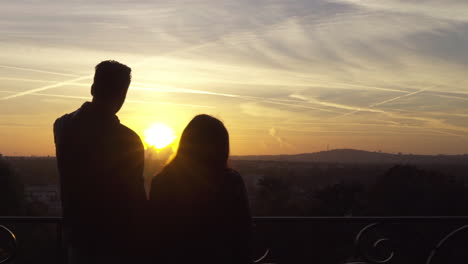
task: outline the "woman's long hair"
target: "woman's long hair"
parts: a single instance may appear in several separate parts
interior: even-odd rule
[[[209,115],[197,115],[192,119],[184,130],[181,136],[178,150],[174,158],[153,181],[150,197],[157,225],[155,237],[161,238],[163,250],[158,249],[162,254],[163,263],[178,263],[189,262],[216,263],[220,262],[237,263],[249,263],[236,260],[237,255],[242,256],[242,246],[247,244],[242,237],[246,231],[242,229],[244,212],[240,211],[243,205],[243,192],[234,176],[227,171],[229,151],[229,137],[226,129],[221,121]]]
[[[227,130],[221,121],[209,115],[203,114],[196,116],[192,119],[184,130],[180,139],[178,150],[173,160],[167,165],[163,171],[174,170],[180,171],[186,168],[190,170],[217,171],[228,168],[229,146],[229,136]]]

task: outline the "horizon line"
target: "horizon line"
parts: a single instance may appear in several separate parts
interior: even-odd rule
[[[384,154],[397,155],[422,156],[464,156],[468,155],[468,153],[464,153],[450,154],[445,153],[423,154],[417,153],[395,152],[388,152],[377,150],[368,150],[348,148],[336,148],[338,149],[323,150],[311,152],[305,152],[289,154],[284,154],[286,153],[280,154],[234,154],[229,157],[245,157],[268,156],[293,156],[300,155],[313,154],[325,152],[339,151],[348,150],[365,152],[372,153]],[[28,158],[26,157],[33,158],[55,158],[55,155],[32,155],[34,154],[26,155],[8,155],[0,153],[0,156],[7,157],[23,157]],[[149,150],[147,148],[145,151]]]

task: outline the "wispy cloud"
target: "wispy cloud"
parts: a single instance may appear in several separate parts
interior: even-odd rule
[[[422,89],[411,93],[407,93],[407,94],[395,97],[380,102],[374,103],[368,106],[367,110],[372,109],[377,106],[383,105],[388,103],[393,102],[400,99],[418,94],[426,90],[424,89]],[[353,111],[342,115],[335,118],[337,118],[343,117],[347,116],[363,111],[361,108],[358,108]],[[386,113],[385,111],[377,110],[377,112]]]
[[[45,80],[34,79],[20,78],[16,78],[0,77],[0,81],[14,81],[25,82],[42,83],[56,83],[55,81]]]
[[[132,86],[132,89],[137,90],[148,91],[159,92],[180,93],[193,94],[210,95],[228,97],[236,98],[251,99],[255,97],[244,96],[232,94],[222,93],[213,92],[200,90],[190,89],[180,88],[169,86],[150,85],[152,86],[144,87],[136,86]]]
[[[375,103],[370,105],[369,107],[374,107],[389,103],[406,97],[413,96],[422,92],[426,90],[427,89],[423,89],[410,93],[400,96],[395,97],[390,99]]]
[[[126,103],[147,104],[169,105],[174,106],[186,107],[205,108],[217,108],[214,106],[205,105],[191,104],[185,104],[169,102],[158,101],[140,100],[136,100],[129,99],[125,100]],[[60,94],[40,93],[35,92],[33,93],[29,93],[28,95],[32,96],[51,97],[68,99],[85,100],[90,100],[93,98],[89,96],[84,96],[64,95]],[[9,93],[13,93],[15,92],[7,91],[0,91],[0,92]]]
[[[356,112],[358,111],[362,111],[378,113],[384,113],[385,111],[377,109],[374,109],[370,107],[361,107],[350,105],[336,103],[318,100],[314,98],[309,98],[300,94],[294,93],[296,94],[291,94],[290,97],[299,99],[304,101],[310,104],[315,104],[332,108],[344,110],[352,110]],[[341,112],[334,111],[332,112],[339,113]]]
[[[256,143],[268,139],[279,143],[275,137],[287,138],[296,148],[282,151],[314,151],[314,140],[308,135],[313,135],[320,140],[335,141],[345,145],[350,142],[370,148],[367,137],[372,137],[382,150],[396,148],[394,142],[401,142],[402,151],[437,153],[441,151],[441,144],[425,144],[443,137],[444,143],[443,151],[457,153],[468,148],[466,119],[468,94],[468,81],[465,76],[468,69],[468,56],[465,50],[468,43],[468,4],[462,0],[435,1],[397,0],[300,0],[289,2],[278,0],[261,1],[255,4],[248,0],[190,1],[116,1],[110,10],[105,2],[63,1],[12,1],[3,3],[0,12],[0,77],[1,93],[0,116],[13,119],[13,112],[27,113],[23,120],[25,124],[34,123],[34,115],[52,120],[61,113],[76,107],[76,100],[88,100],[92,67],[102,59],[116,59],[133,67],[133,78],[127,103],[131,104],[125,116],[152,115],[151,104],[175,106],[167,115],[177,116],[176,120],[184,120],[201,111],[218,114],[235,127],[255,127],[249,135]],[[232,146],[240,153],[254,154],[244,137]],[[47,97],[65,100],[44,102]],[[276,152],[270,143],[268,150]],[[33,96],[45,98],[35,101]],[[425,142],[417,134],[427,137]]]
[[[8,65],[0,65],[0,68],[16,70],[33,72],[38,73],[54,75],[62,76],[67,77],[76,77],[80,75],[75,74],[58,72],[54,71],[50,71],[38,69],[29,68],[25,67],[20,67]]]
[[[268,131],[269,135],[275,139],[279,145],[280,148],[283,148],[294,149],[294,146],[290,143],[283,137],[279,135],[279,131],[275,127],[271,127]]]
[[[138,100],[126,100],[127,103],[137,103],[152,104],[167,105],[185,107],[204,108],[217,108],[214,106],[207,105],[189,104],[185,104],[169,102],[154,101]]]
[[[461,0],[448,0],[444,1],[430,0],[426,1],[408,0],[389,0],[385,1],[373,0],[333,0],[336,2],[347,3],[371,9],[388,11],[398,13],[404,13],[417,14],[442,19],[459,21],[464,22],[468,21],[466,14],[468,10],[468,2]]]
[[[84,76],[76,78],[69,80],[60,82],[50,85],[45,86],[38,88],[32,89],[14,94],[12,95],[0,98],[0,102],[2,100],[7,100],[35,93],[59,87],[71,84],[75,82],[92,78],[92,76]]]

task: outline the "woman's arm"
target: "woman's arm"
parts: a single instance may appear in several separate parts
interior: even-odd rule
[[[252,237],[253,233],[252,226],[252,219],[248,197],[244,182],[242,178],[238,172],[231,170],[230,174],[231,174],[233,192],[234,198],[232,206],[232,223],[234,227],[232,230],[234,251],[235,259],[236,259],[235,263],[252,263]]]

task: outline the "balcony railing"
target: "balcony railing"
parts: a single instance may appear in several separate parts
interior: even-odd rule
[[[254,223],[255,227],[254,248],[257,263],[322,263],[347,264],[418,263],[431,264],[468,263],[468,217],[429,217],[254,217]],[[27,263],[27,257],[34,258],[42,258],[40,263],[67,263],[65,246],[62,239],[62,219],[58,217],[0,217],[0,263]],[[43,241],[41,235],[49,238]],[[27,250],[37,251],[32,253]]]

